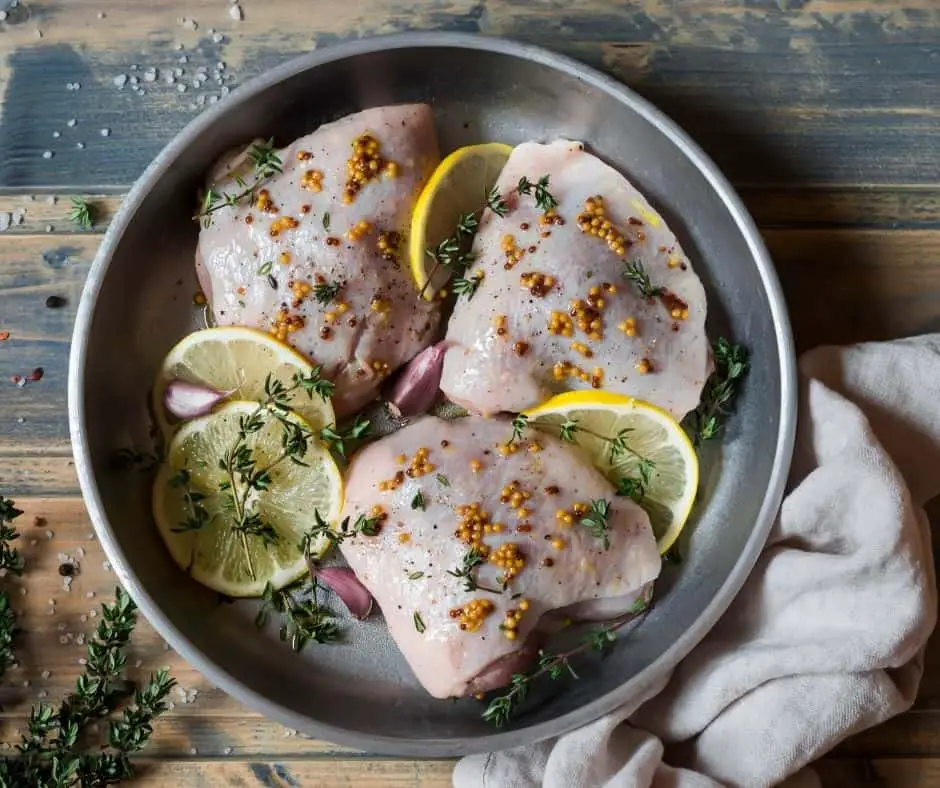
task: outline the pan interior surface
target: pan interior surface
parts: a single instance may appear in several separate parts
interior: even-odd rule
[[[177,137],[146,174],[106,239],[85,294],[77,328],[70,386],[73,439],[85,496],[113,563],[147,615],[177,650],[213,681],[240,699],[297,729],[335,741],[389,754],[447,756],[514,746],[571,729],[624,702],[670,667],[669,661],[705,633],[753,563],[779,500],[792,439],[792,346],[776,281],[748,219],[680,136],[641,101],[631,105],[605,81],[562,60],[557,68],[522,47],[438,36],[439,44],[339,47],[338,54],[274,71],[234,95]],[[373,105],[427,100],[432,106],[443,154],[463,144],[575,138],[631,179],[672,226],[708,289],[710,337],[727,336],[747,346],[753,362],[727,435],[703,452],[700,502],[680,544],[682,564],[665,566],[652,611],[602,660],[587,656],[579,669],[580,681],[539,684],[527,709],[509,728],[498,732],[481,720],[477,701],[443,702],[430,698],[413,677],[377,614],[363,624],[348,624],[343,645],[309,645],[299,656],[277,640],[277,630],[256,631],[253,603],[228,604],[184,575],[168,556],[150,516],[150,473],[115,469],[112,459],[119,448],[150,447],[149,386],[167,349],[196,326],[192,298],[197,289],[193,261],[198,228],[192,220],[197,190],[209,166],[224,150],[259,136],[284,144],[325,122]]]

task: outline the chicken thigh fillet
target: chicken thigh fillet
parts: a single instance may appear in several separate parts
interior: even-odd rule
[[[371,108],[325,125],[276,152],[283,170],[263,180],[253,198],[213,211],[210,224],[200,231],[196,265],[201,285],[218,325],[243,325],[268,331],[311,358],[336,384],[334,406],[338,416],[353,412],[375,397],[381,381],[433,340],[439,316],[437,307],[419,298],[406,264],[400,258],[415,199],[440,158],[430,108],[423,104]],[[210,180],[216,194],[243,192],[236,178],[253,183],[252,163],[247,150],[220,162]]]
[[[360,516],[379,518],[379,534],[346,539],[340,547],[348,563],[381,606],[389,630],[422,685],[436,698],[461,696],[502,686],[534,656],[536,639],[533,635],[542,617],[561,609],[614,616],[625,611],[659,574],[661,562],[646,513],[628,498],[616,497],[612,486],[573,446],[532,430],[510,444],[513,429],[509,421],[472,416],[450,421],[427,416],[365,448],[355,456],[348,470],[344,514],[353,522]],[[608,503],[606,535],[581,523],[595,501]],[[591,611],[591,606],[619,597],[619,610]]]
[[[460,297],[448,327],[447,341],[453,344],[445,357],[441,387],[450,400],[482,414],[522,411],[561,391],[594,387],[623,393],[657,404],[679,419],[696,407],[712,362],[705,330],[706,296],[702,285],[673,233],[640,193],[622,175],[585,150],[580,143],[562,140],[550,144],[524,143],[515,147],[496,184],[509,209],[503,218],[487,209],[473,243],[477,261],[465,276],[484,275],[472,298]],[[548,193],[559,202],[553,209],[537,205],[539,179],[548,175]],[[518,193],[517,185],[524,176],[532,184],[528,195]]]

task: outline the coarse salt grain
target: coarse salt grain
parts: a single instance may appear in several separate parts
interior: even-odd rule
[[[71,128],[75,127],[77,124],[77,119],[73,118],[68,120],[66,125]]]
[[[47,679],[51,676],[50,671],[46,670],[45,670],[40,674],[43,679]]]
[[[103,128],[99,130],[102,137],[106,137],[110,136],[111,132],[110,128]]]
[[[52,137],[55,138],[59,138],[61,137],[61,133],[57,130],[52,132]]]
[[[42,157],[47,160],[53,158],[54,154],[51,150],[47,150],[42,153]]]
[[[89,610],[89,615],[91,618],[95,618],[97,615],[97,610],[93,609],[90,612]]]
[[[45,533],[46,539],[51,540],[54,536],[54,535],[53,531],[49,530],[48,529]],[[50,225],[46,227],[51,227],[51,225]]]
[[[139,668],[142,666],[143,662],[141,659],[137,659],[135,663],[135,668]]]
[[[80,617],[80,621],[83,623],[87,622],[88,618],[88,616],[83,614]]]
[[[236,21],[241,21],[243,18],[243,14],[242,9],[238,4],[230,6],[229,10],[229,14],[232,19]]]
[[[123,89],[127,82],[128,78],[126,74],[121,74],[114,77],[113,80],[113,84],[120,89]]]
[[[75,640],[78,645],[84,645],[85,641],[85,637],[84,633],[80,633],[76,636]]]

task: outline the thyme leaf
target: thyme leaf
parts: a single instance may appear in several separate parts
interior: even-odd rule
[[[201,208],[194,218],[201,221],[205,229],[212,225],[212,214],[223,208],[234,206],[246,198],[250,198],[261,184],[267,179],[282,172],[283,163],[275,151],[272,137],[269,141],[253,144],[249,149],[247,155],[252,164],[254,177],[251,183],[247,183],[242,177],[236,177],[235,181],[241,190],[233,193],[219,192],[212,188],[207,189],[203,198]]]
[[[661,295],[666,292],[664,288],[653,285],[648,274],[643,265],[639,260],[635,259],[625,265],[622,272],[624,277],[633,283],[642,297],[649,299],[654,298]]]
[[[610,546],[609,531],[609,524],[610,506],[607,500],[601,499],[595,499],[591,501],[589,512],[584,515],[580,521],[580,525],[584,526],[596,538],[603,542],[604,550],[608,550]]]
[[[93,204],[83,197],[73,196],[70,201],[71,203],[70,220],[84,229],[89,230],[93,228],[97,215],[97,209]]]
[[[705,386],[700,404],[687,420],[687,428],[692,438],[693,444],[697,448],[703,443],[714,438],[720,434],[727,416],[733,412],[735,401],[739,392],[742,380],[749,367],[747,350],[742,345],[733,344],[724,338],[719,338],[713,346],[715,369]]]

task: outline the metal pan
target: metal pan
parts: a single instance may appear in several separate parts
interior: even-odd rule
[[[71,435],[81,487],[97,532],[117,573],[149,619],[172,646],[211,681],[251,707],[300,731],[345,745],[397,756],[454,756],[521,745],[572,730],[620,706],[661,678],[711,629],[740,588],[765,542],[784,489],[795,429],[795,366],[792,338],[780,286],[758,232],[724,177],[674,123],[622,85],[576,62],[534,47],[477,36],[427,33],[355,41],[295,59],[250,82],[188,125],[142,174],[107,233],[88,278],[78,313],[70,362],[69,405]],[[683,564],[665,568],[653,611],[603,660],[585,660],[578,681],[541,685],[526,713],[500,732],[482,722],[476,701],[440,702],[428,697],[406,667],[379,617],[353,628],[343,646],[312,646],[296,656],[271,633],[255,631],[252,603],[227,604],[186,577],[170,560],[151,520],[149,474],[114,470],[111,459],[116,448],[148,444],[147,390],[165,352],[195,325],[191,300],[196,285],[192,261],[198,229],[191,220],[195,192],[212,160],[228,148],[260,135],[286,142],[331,119],[369,106],[419,100],[432,103],[443,150],[487,139],[514,143],[560,136],[582,140],[636,183],[676,231],[709,290],[710,335],[726,334],[747,345],[754,359],[741,402],[724,441],[704,454],[700,504],[682,542]]]

